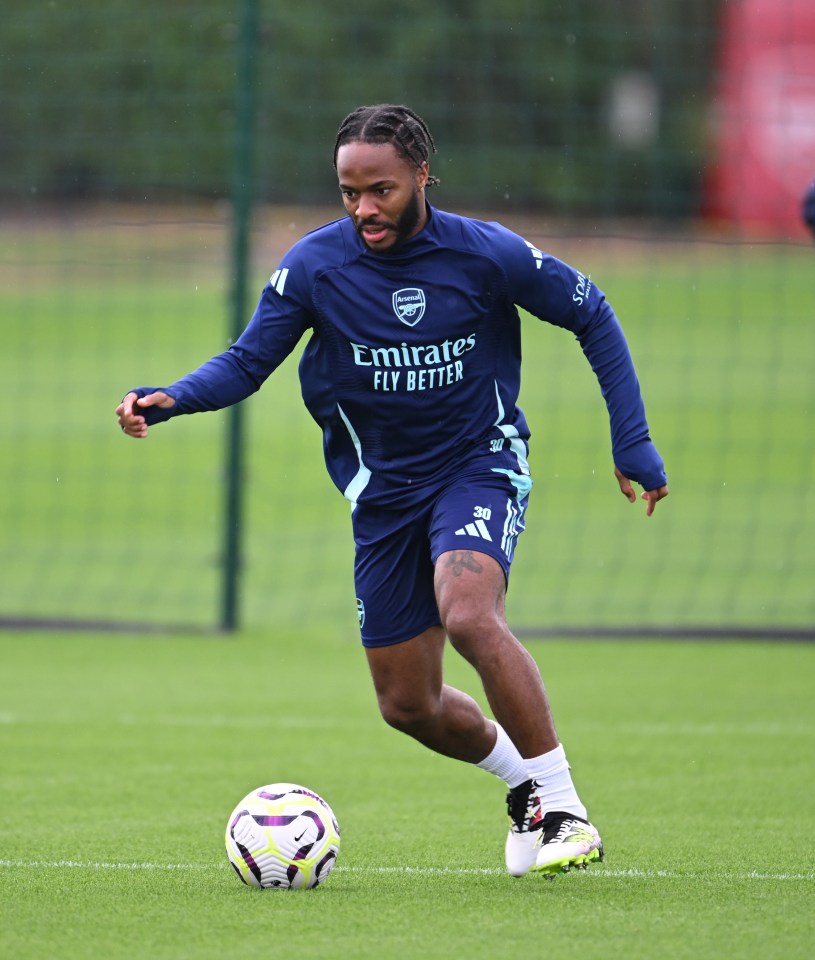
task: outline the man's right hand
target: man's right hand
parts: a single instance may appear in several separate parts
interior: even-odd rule
[[[148,430],[145,418],[139,411],[148,407],[157,406],[163,409],[168,409],[175,405],[175,399],[162,391],[156,391],[141,398],[134,392],[129,392],[115,410],[119,424],[123,432],[129,436],[136,438],[144,438],[148,436]]]

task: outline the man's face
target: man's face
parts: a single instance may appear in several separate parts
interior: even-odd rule
[[[344,205],[359,235],[368,248],[377,253],[392,253],[406,240],[418,233],[424,226],[427,220],[424,192],[428,169],[426,162],[417,168],[407,162],[390,143],[374,144],[351,142],[340,147],[337,154],[337,172]]]

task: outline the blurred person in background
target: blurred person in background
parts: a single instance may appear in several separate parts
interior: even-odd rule
[[[802,199],[802,219],[815,239],[815,181],[814,179],[805,192]]]

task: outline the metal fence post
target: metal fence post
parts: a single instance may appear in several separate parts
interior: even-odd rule
[[[258,0],[242,0],[240,14],[240,25],[236,55],[235,114],[232,197],[232,268],[231,307],[229,328],[231,340],[237,339],[246,321],[250,223],[252,202],[253,154],[255,138],[256,66],[258,27]],[[239,610],[243,516],[244,462],[244,412],[242,403],[228,408],[226,427],[222,594],[220,625],[224,631],[233,631],[239,627]]]

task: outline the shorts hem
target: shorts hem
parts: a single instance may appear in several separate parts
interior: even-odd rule
[[[375,638],[361,637],[362,647],[369,648],[374,648],[398,645],[413,639],[432,627],[442,627],[442,624],[437,617],[425,625],[414,631],[408,636],[391,637]]]
[[[479,543],[477,546],[463,544],[454,546],[446,545],[442,546],[432,557],[433,566],[435,567],[441,555],[458,550],[467,550],[474,553],[479,553],[496,561],[503,571],[506,584],[508,585],[511,566],[512,561],[508,558],[504,552],[499,549],[490,549],[484,544]]]

